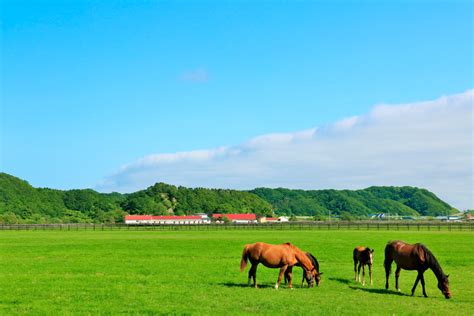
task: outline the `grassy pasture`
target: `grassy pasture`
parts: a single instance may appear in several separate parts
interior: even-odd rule
[[[0,314],[139,314],[243,314],[250,313],[273,314],[308,314],[437,315],[472,315],[474,308],[474,236],[473,232],[357,231],[241,231],[0,231]],[[299,288],[302,273],[300,267],[294,270],[295,290],[289,290],[283,284],[278,291],[273,288],[279,270],[260,266],[257,272],[258,289],[247,287],[247,270],[240,274],[239,265],[243,244],[257,241],[279,243],[290,241],[301,248],[316,255],[324,272],[321,288]],[[453,298],[446,301],[436,286],[436,279],[430,270],[425,273],[428,298],[422,297],[420,283],[414,298],[409,296],[417,272],[402,271],[400,278],[401,293],[394,292],[394,265],[390,282],[391,290],[384,290],[383,250],[387,241],[393,239],[425,243],[437,257],[445,272],[449,274]],[[364,286],[353,282],[352,250],[355,245],[365,245],[375,248],[374,286]]]

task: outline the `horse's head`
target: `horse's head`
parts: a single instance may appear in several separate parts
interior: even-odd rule
[[[316,279],[316,283],[319,287],[319,282],[315,276],[314,272],[315,272],[314,266],[312,270],[304,270],[304,275],[305,279],[308,284],[308,287],[314,287],[314,283]]]
[[[319,287],[321,281],[321,277],[322,273],[320,273],[314,269],[313,272],[313,274],[317,287]]]
[[[451,298],[451,293],[449,289],[449,278],[448,280],[449,275],[447,275],[439,279],[438,283],[438,287],[445,297],[447,299]]]
[[[312,278],[318,287],[319,287],[321,280],[321,274],[323,274],[319,272],[319,264],[317,260],[311,253],[307,252],[306,255],[310,261],[312,265],[312,267],[310,271],[311,273]],[[308,284],[309,286],[309,281]],[[314,287],[314,282],[313,285]]]
[[[369,247],[366,247],[361,254],[361,261],[365,264],[373,265],[373,255],[374,249],[370,249]]]
[[[373,255],[374,249],[367,248],[369,253],[368,252],[369,260],[370,265],[373,265]]]

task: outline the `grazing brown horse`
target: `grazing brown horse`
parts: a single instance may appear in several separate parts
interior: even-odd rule
[[[312,272],[313,279],[315,280],[317,286],[319,287],[321,279],[321,276],[323,273],[319,271],[319,264],[317,260],[311,253],[307,252],[305,254],[310,260],[315,268]],[[289,280],[292,274],[292,267],[288,267],[288,268],[285,272],[285,282],[286,284]],[[311,286],[310,280],[306,279],[306,275],[304,272],[303,274],[301,287],[304,287],[304,281],[306,280],[308,284],[309,287],[314,287],[314,282]],[[299,264],[294,265],[299,267]]]
[[[373,254],[374,250],[367,247],[361,246],[357,246],[353,251],[354,270],[355,276],[355,281],[360,282],[360,271],[362,266],[362,284],[365,285],[365,265],[368,265],[369,272],[370,278],[370,285],[373,286],[372,274],[373,258]],[[358,263],[358,268],[356,267]]]
[[[277,289],[285,272],[288,268],[298,264],[303,268],[307,280],[312,285],[314,281],[312,272],[315,268],[309,258],[298,248],[290,243],[286,243],[278,245],[267,244],[262,242],[258,242],[253,244],[248,244],[244,246],[240,267],[241,272],[244,270],[247,264],[248,259],[252,265],[248,274],[248,285],[250,286],[251,277],[252,278],[254,287],[257,287],[256,278],[256,272],[258,264],[261,263],[265,266],[271,268],[281,268],[275,288]],[[289,277],[289,288],[292,288],[292,276],[290,272]]]
[[[419,281],[421,281],[424,296],[427,297],[425,289],[424,273],[427,269],[431,269],[435,275],[438,281],[438,287],[447,300],[451,297],[451,293],[449,289],[449,275],[445,275],[443,271],[435,257],[427,247],[420,243],[414,244],[408,244],[402,241],[390,241],[385,248],[385,259],[384,263],[386,274],[386,290],[389,286],[388,281],[390,273],[392,261],[396,261],[397,267],[395,274],[396,284],[396,288],[399,292],[398,280],[401,269],[418,271],[418,275],[413,286],[411,295],[413,296],[416,288]]]

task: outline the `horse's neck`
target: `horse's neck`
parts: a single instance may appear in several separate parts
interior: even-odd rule
[[[438,280],[439,280],[443,279],[445,275],[443,271],[436,258],[430,252],[428,260],[428,265],[429,267],[433,272]]]
[[[304,252],[298,249],[295,249],[295,254],[296,258],[302,267],[303,268],[306,270],[311,270],[311,262]]]

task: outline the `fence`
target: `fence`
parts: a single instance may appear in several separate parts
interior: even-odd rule
[[[246,224],[192,224],[172,225],[168,224],[144,225],[104,224],[30,224],[0,225],[0,231],[18,231],[22,230],[35,231],[47,230],[64,231],[154,231],[201,231],[224,230],[329,230],[397,230],[420,231],[474,231],[474,223],[470,222],[449,223],[445,222],[395,222],[373,221],[371,222],[298,222],[278,223]]]

